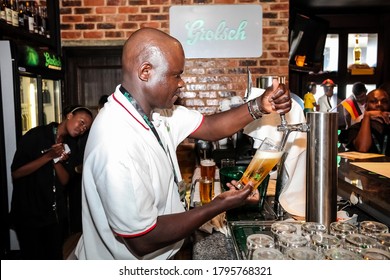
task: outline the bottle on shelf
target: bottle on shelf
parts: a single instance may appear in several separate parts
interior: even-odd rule
[[[12,8],[10,0],[5,0],[6,4],[5,5],[5,15],[7,24],[12,25]]]
[[[38,6],[38,31],[39,35],[45,35],[45,30],[43,16],[43,6]]]
[[[33,27],[34,33],[38,34],[39,32],[39,14],[38,3],[35,1],[33,1],[31,7],[32,5],[33,22]]]
[[[354,65],[355,64],[361,64],[361,49],[359,45],[359,35],[356,35],[355,40],[355,46],[353,50]]]
[[[6,22],[6,10],[5,12],[6,4],[6,0],[0,0],[0,21]]]
[[[12,9],[11,13],[12,19],[12,26],[17,27],[19,26],[18,13],[18,7],[17,0],[10,0],[11,4],[11,9]]]
[[[24,23],[25,29],[31,33],[35,32],[34,31],[34,20],[32,12],[32,9],[30,1],[26,1],[25,4],[26,5],[24,19]]]
[[[21,1],[19,1],[18,10],[18,18],[19,28],[25,29],[24,24],[24,12],[25,14],[24,7],[24,3]]]
[[[47,7],[45,7],[47,6],[43,7],[42,12],[42,25],[45,31],[43,35],[47,37],[48,38],[50,38],[50,29],[48,17],[47,11]]]
[[[50,104],[51,102],[51,95],[46,81],[43,81],[42,92],[42,100],[44,104]]]

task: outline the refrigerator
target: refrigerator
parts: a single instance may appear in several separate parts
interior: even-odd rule
[[[2,160],[5,164],[2,164],[1,176],[5,179],[7,186],[1,185],[2,205],[5,200],[4,195],[7,197],[8,211],[10,206],[12,193],[12,181],[10,172],[10,168],[17,143],[22,136],[29,130],[34,127],[52,122],[60,122],[61,118],[63,93],[63,73],[61,56],[45,47],[32,46],[8,40],[0,40],[0,69],[1,101],[2,139],[0,148]],[[9,233],[10,244],[5,244],[5,249],[16,250],[19,248],[16,237],[12,229]],[[3,205],[2,215],[7,215],[5,207]],[[1,234],[7,235],[6,231]]]

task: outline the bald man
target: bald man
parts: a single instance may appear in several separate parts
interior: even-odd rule
[[[383,154],[390,156],[390,104],[389,95],[382,89],[375,89],[368,93],[365,108],[365,110],[362,121],[352,126],[348,129],[348,139],[349,139],[347,147],[352,150],[355,150],[361,152],[367,152]]]
[[[79,259],[170,259],[180,248],[184,239],[203,224],[220,213],[248,202],[251,198],[252,186],[248,185],[239,191],[230,184],[230,190],[221,194],[208,204],[188,211],[184,209],[178,189],[182,186],[182,180],[175,151],[178,145],[188,137],[210,141],[215,141],[233,134],[255,119],[270,113],[287,113],[292,106],[288,90],[282,85],[268,89],[264,95],[249,103],[225,112],[204,117],[197,111],[174,105],[185,84],[181,77],[184,70],[185,57],[182,46],[178,40],[161,31],[149,27],[134,32],[124,45],[122,60],[122,83],[118,86],[96,118],[88,139],[85,152],[83,175],[83,234],[76,249],[76,254]]]

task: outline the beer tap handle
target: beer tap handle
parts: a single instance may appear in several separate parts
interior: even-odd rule
[[[278,131],[282,131],[283,133],[282,139],[281,142],[281,148],[284,149],[287,141],[287,139],[291,131],[288,126],[287,124],[287,120],[286,119],[285,114],[280,114],[281,121],[281,125],[278,127]]]
[[[281,121],[281,125],[284,127],[288,126],[287,125],[287,121],[285,115],[286,114],[280,114]]]

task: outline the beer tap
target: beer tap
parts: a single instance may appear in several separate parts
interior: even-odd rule
[[[286,119],[285,114],[280,114],[281,121],[281,125],[278,125],[277,127],[277,131],[282,132],[283,132],[283,134],[281,144],[282,149],[284,149],[285,145],[286,145],[289,134],[293,131],[306,132],[310,131],[309,130],[309,125],[306,123],[292,124],[288,124]]]

